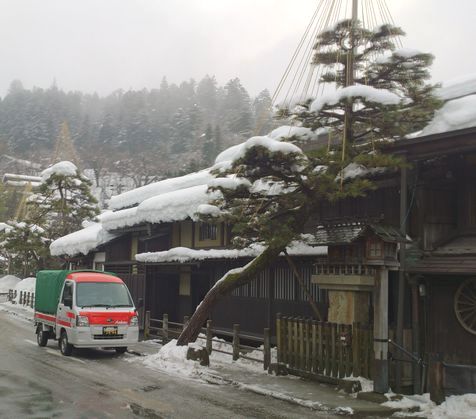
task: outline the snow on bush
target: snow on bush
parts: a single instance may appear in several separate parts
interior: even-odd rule
[[[15,276],[11,275],[7,275],[0,278],[0,293],[7,293],[10,289],[14,290],[16,286],[21,280],[21,279]]]
[[[71,176],[76,176],[78,168],[72,163],[68,161],[63,161],[58,163],[57,163],[50,167],[44,170],[41,174],[41,178],[43,182],[49,179],[52,175]]]

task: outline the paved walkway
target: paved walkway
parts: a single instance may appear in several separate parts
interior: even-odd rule
[[[354,415],[358,417],[390,417],[396,410],[368,401],[359,399],[329,385],[303,379],[292,375],[282,376],[276,376],[243,369],[241,370],[232,365],[223,364],[215,365],[211,364],[210,373],[201,378],[212,384],[226,384],[234,386],[242,390],[248,391],[283,400],[315,410],[324,411],[346,415]],[[152,354],[157,352],[161,344],[149,342],[141,342],[136,346],[137,350],[144,354]]]

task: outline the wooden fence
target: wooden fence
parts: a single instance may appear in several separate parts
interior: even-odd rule
[[[12,302],[15,303],[16,301],[17,295],[18,297],[19,296],[18,303],[19,305],[28,306],[32,308],[34,308],[35,298],[35,293],[33,292],[20,291],[18,295],[17,290],[13,290],[11,288],[8,292],[7,300]]]
[[[240,324],[234,324],[232,332],[220,329],[213,329],[212,324],[212,320],[208,320],[205,328],[201,328],[201,334],[198,339],[204,346],[210,355],[213,351],[231,355],[234,361],[241,358],[262,363],[265,371],[269,368],[271,361],[270,330],[267,328],[264,329],[263,338],[240,333]],[[184,317],[183,323],[173,322],[169,321],[168,314],[164,314],[162,319],[151,319],[149,310],[145,312],[145,318],[144,335],[146,339],[153,337],[161,337],[162,343],[166,343],[172,339],[178,337],[189,320],[188,316]],[[228,346],[231,350],[223,350],[223,348],[213,348],[213,342]],[[256,351],[262,352],[262,357],[259,358],[246,355]],[[226,337],[232,341],[215,338],[217,335]],[[243,342],[251,342],[256,344],[256,346],[245,345]],[[263,347],[256,347],[261,344]]]
[[[361,376],[371,379],[373,375],[373,334],[371,329],[357,324],[351,325],[340,325],[333,323],[321,322],[295,317],[283,317],[278,314],[277,323],[277,332],[278,362],[286,364],[289,369],[311,373],[335,378],[354,377]]]

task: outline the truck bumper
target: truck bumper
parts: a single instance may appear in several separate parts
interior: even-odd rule
[[[68,330],[68,339],[71,344],[78,348],[94,348],[125,347],[137,343],[139,335],[139,327],[121,327],[118,332],[118,336],[106,336],[101,334],[102,327],[77,327]]]

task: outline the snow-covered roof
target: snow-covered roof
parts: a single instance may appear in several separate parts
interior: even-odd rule
[[[136,207],[132,208],[105,214],[102,218],[102,223],[107,230],[113,230],[148,222],[149,223],[158,223],[184,220],[190,218],[197,221],[197,212],[200,205],[208,204],[222,194],[218,191],[208,193],[208,184],[204,184],[195,186],[165,193],[146,199]]]
[[[175,262],[179,262],[183,263],[188,261],[214,259],[234,259],[248,257],[257,257],[264,249],[264,247],[256,245],[251,247],[243,249],[193,249],[182,247],[177,247],[166,251],[142,253],[136,255],[136,260],[140,262],[154,263]],[[293,242],[288,249],[288,254],[295,256],[322,256],[327,254],[327,246],[320,246],[314,247],[302,242]]]
[[[107,243],[118,236],[104,230],[101,223],[92,223],[83,229],[62,237],[54,241],[50,245],[50,252],[52,256],[58,256],[63,255],[74,256],[80,254],[86,255],[87,254],[102,244]]]
[[[166,193],[188,188],[199,185],[203,185],[214,178],[209,169],[204,170],[179,177],[171,178],[163,180],[128,191],[122,194],[111,197],[108,203],[109,209],[116,210],[135,206],[149,198]]]
[[[448,101],[442,108],[435,112],[435,114],[432,120],[421,132],[418,136],[424,136],[439,133],[447,132],[472,127],[476,127],[476,94],[471,95]]]
[[[458,98],[469,95],[476,94],[476,73],[466,75],[446,81],[442,83],[441,88],[437,89],[437,94],[441,99],[445,100],[449,100]]]

